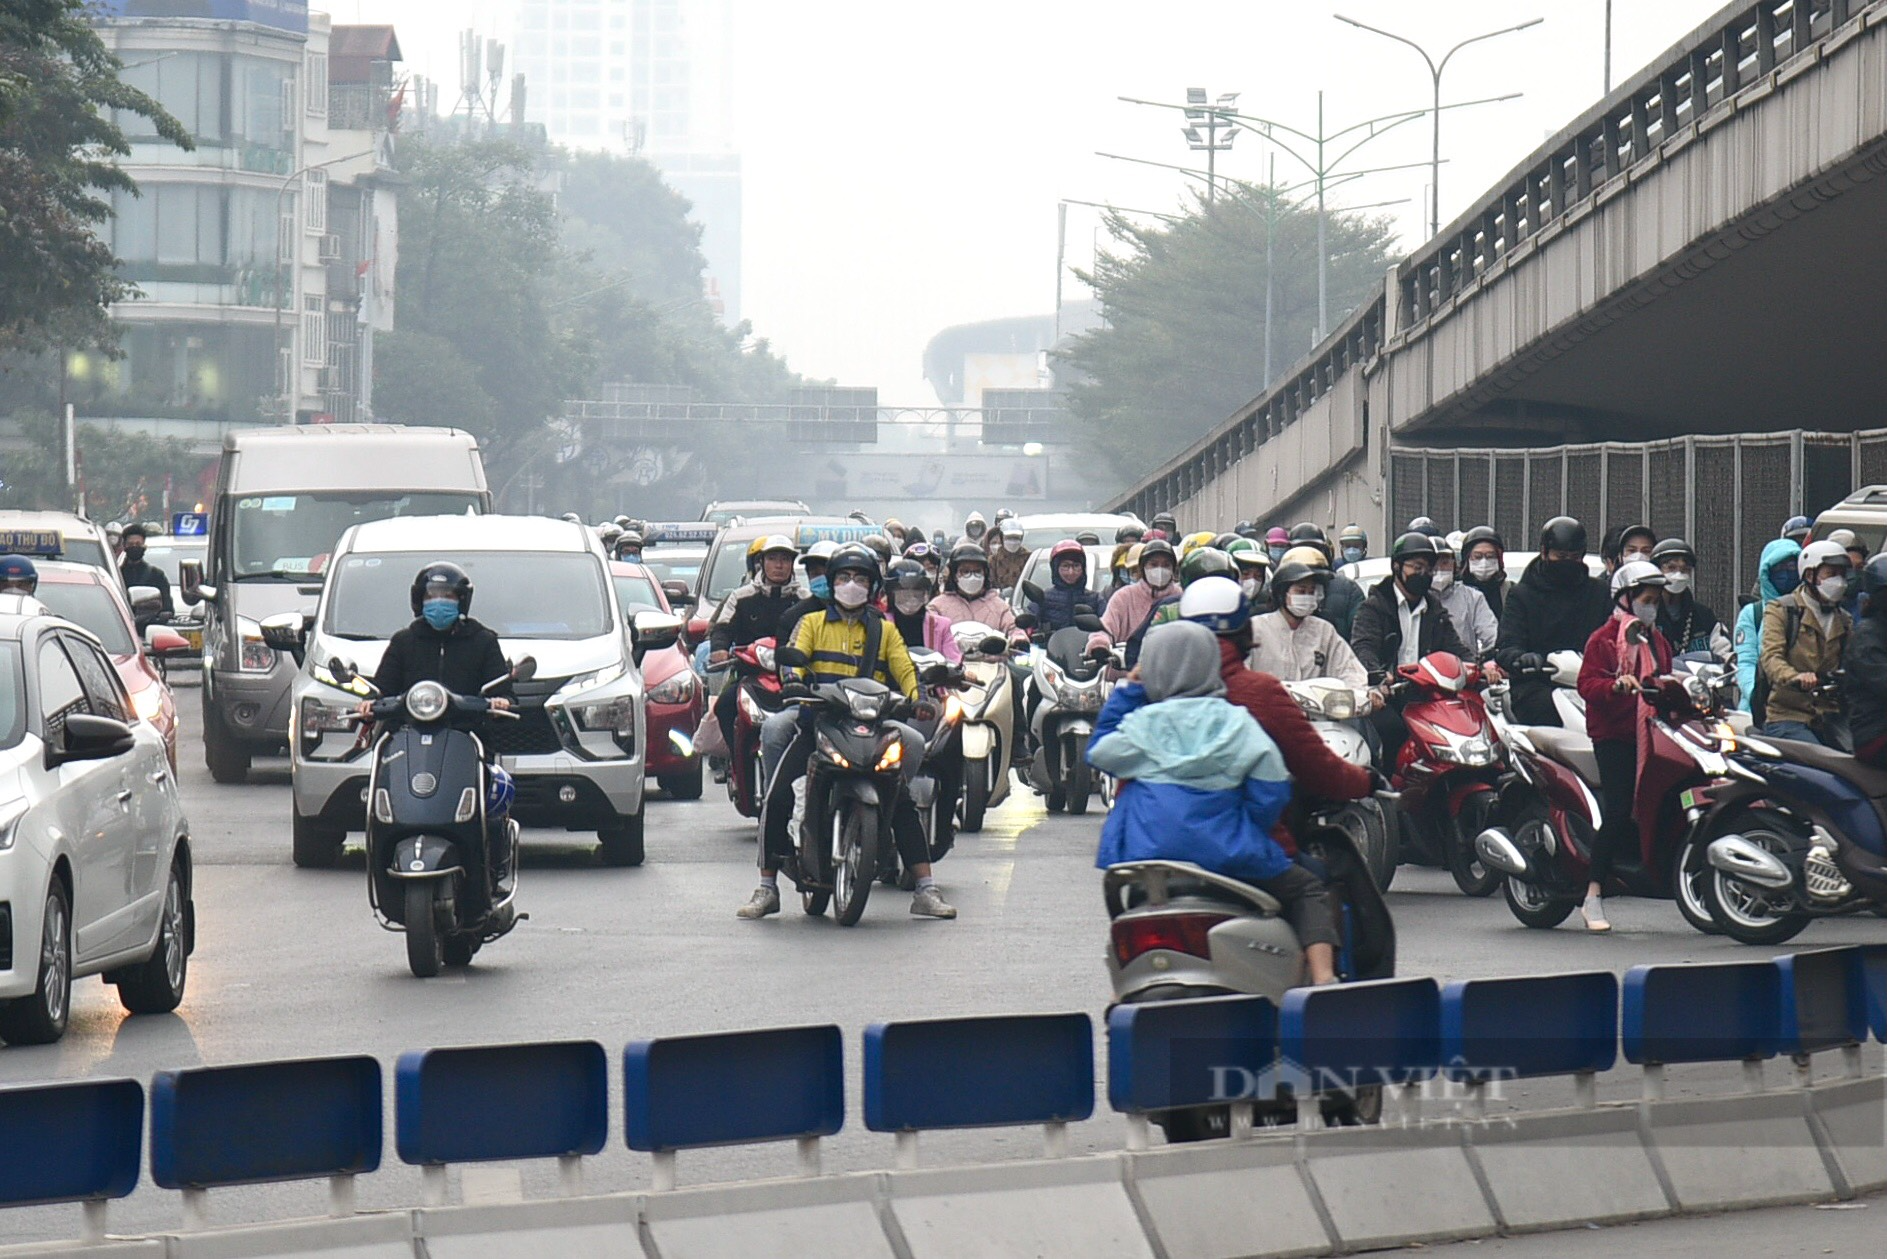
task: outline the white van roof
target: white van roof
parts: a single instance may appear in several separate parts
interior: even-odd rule
[[[475,437],[457,429],[374,424],[288,426],[234,430],[225,436],[226,490],[233,494],[367,490],[485,493],[488,486]]]
[[[545,517],[486,515],[453,515],[424,517],[401,517],[354,525],[343,549],[350,553],[429,552],[447,558],[454,552],[484,551],[601,552],[601,545],[595,534],[583,525]]]

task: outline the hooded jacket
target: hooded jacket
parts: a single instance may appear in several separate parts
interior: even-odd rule
[[[1762,639],[1763,612],[1767,604],[1782,595],[1771,576],[1773,568],[1796,565],[1802,548],[1794,540],[1779,538],[1765,544],[1759,562],[1758,599],[1742,608],[1736,620],[1734,642],[1740,709],[1749,711],[1754,690]]]
[[[986,548],[990,573],[989,579],[991,588],[997,591],[1009,591],[1014,589],[1030,557],[1030,550],[1025,546],[1012,552],[999,542]]]
[[[1870,611],[1858,620],[1848,642],[1845,664],[1847,679],[1844,691],[1855,748],[1859,750],[1887,735],[1887,598],[1876,595],[1869,602]]]
[[[720,606],[710,631],[711,651],[723,652],[771,636],[778,637],[784,616],[801,599],[801,592],[792,581],[775,587],[757,576],[737,588]]]
[[[1511,672],[1522,655],[1534,654],[1543,658],[1554,651],[1583,652],[1591,633],[1610,618],[1612,608],[1606,579],[1587,576],[1563,587],[1549,580],[1542,556],[1534,558],[1506,596],[1496,651],[1497,662]],[[1559,725],[1558,718],[1550,697],[1552,683],[1548,677],[1516,677],[1511,685],[1515,714],[1522,724]]]
[[[966,598],[960,591],[951,589],[937,595],[930,605],[930,609],[945,618],[952,626],[967,622],[982,623],[1013,641],[1027,642],[1027,634],[1015,625],[1014,613],[1009,604],[999,593],[986,587],[974,600]]]
[[[1814,597],[1807,588],[1798,587],[1795,591],[1770,601],[1764,608],[1759,667],[1768,684],[1765,722],[1794,721],[1812,725],[1839,712],[1839,703],[1834,698],[1802,690],[1795,682],[1801,674],[1812,673],[1822,680],[1841,667],[1853,621],[1839,604],[1833,606],[1828,630],[1823,629]],[[1798,618],[1793,644],[1789,642],[1786,623],[1792,611]]]
[[[1401,640],[1400,595],[1394,577],[1386,577],[1371,590],[1357,613],[1351,643],[1357,658],[1368,673],[1393,673],[1399,666]],[[1437,595],[1431,591],[1423,596],[1424,610],[1419,621],[1418,659],[1436,651],[1450,652],[1464,659],[1472,659]]]
[[[1178,595],[1181,589],[1175,580],[1157,591],[1142,578],[1121,589],[1108,601],[1103,618],[1103,629],[1091,636],[1090,646],[1127,645],[1127,664],[1131,667],[1137,662],[1140,635],[1151,625],[1154,611],[1161,603]]]
[[[1046,635],[1073,625],[1076,607],[1084,605],[1099,610],[1101,599],[1087,589],[1085,578],[1073,583],[1063,583],[1057,566],[1050,564],[1049,568],[1052,580],[1039,603],[1031,601],[1031,609],[1038,621],[1037,632]]]

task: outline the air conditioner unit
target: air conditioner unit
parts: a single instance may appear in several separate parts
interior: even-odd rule
[[[318,239],[318,253],[319,261],[323,263],[339,262],[342,258],[340,237],[331,233],[322,235]]]

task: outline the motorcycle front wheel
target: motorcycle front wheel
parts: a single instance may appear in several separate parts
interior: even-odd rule
[[[406,947],[410,970],[417,978],[437,977],[444,965],[444,940],[439,927],[439,903],[443,898],[443,879],[434,878],[407,882],[404,891]]]
[[[1496,803],[1494,792],[1478,790],[1465,801],[1460,815],[1455,818],[1448,837],[1449,843],[1447,856],[1449,870],[1460,891],[1469,897],[1480,898],[1490,896],[1500,885],[1502,875],[1481,861],[1475,849],[1475,837],[1492,823]]]
[[[861,919],[879,868],[879,838],[877,811],[854,800],[847,800],[833,816],[830,824],[833,843],[833,908],[838,922],[843,926],[854,926]]]
[[[1066,792],[1066,810],[1070,816],[1080,816],[1086,813],[1093,787],[1092,772],[1079,748],[1072,749],[1072,760]]]
[[[980,759],[965,760],[963,791],[960,804],[960,830],[966,833],[979,833],[983,827],[990,794],[990,777],[993,772],[991,760]]]

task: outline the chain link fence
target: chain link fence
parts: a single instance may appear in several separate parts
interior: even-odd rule
[[[1646,443],[1605,443],[1522,450],[1397,448],[1391,452],[1391,531],[1418,516],[1429,516],[1445,529],[1465,529],[1490,522],[1514,550],[1533,550],[1539,525],[1555,515],[1572,515],[1586,524],[1595,549],[1605,528],[1646,523],[1661,537],[1683,537],[1699,555],[1698,594],[1724,618],[1734,615],[1738,595],[1752,587],[1761,549],[1793,514],[1815,515],[1865,485],[1887,483],[1887,428],[1847,434],[1798,431],[1686,438]]]

